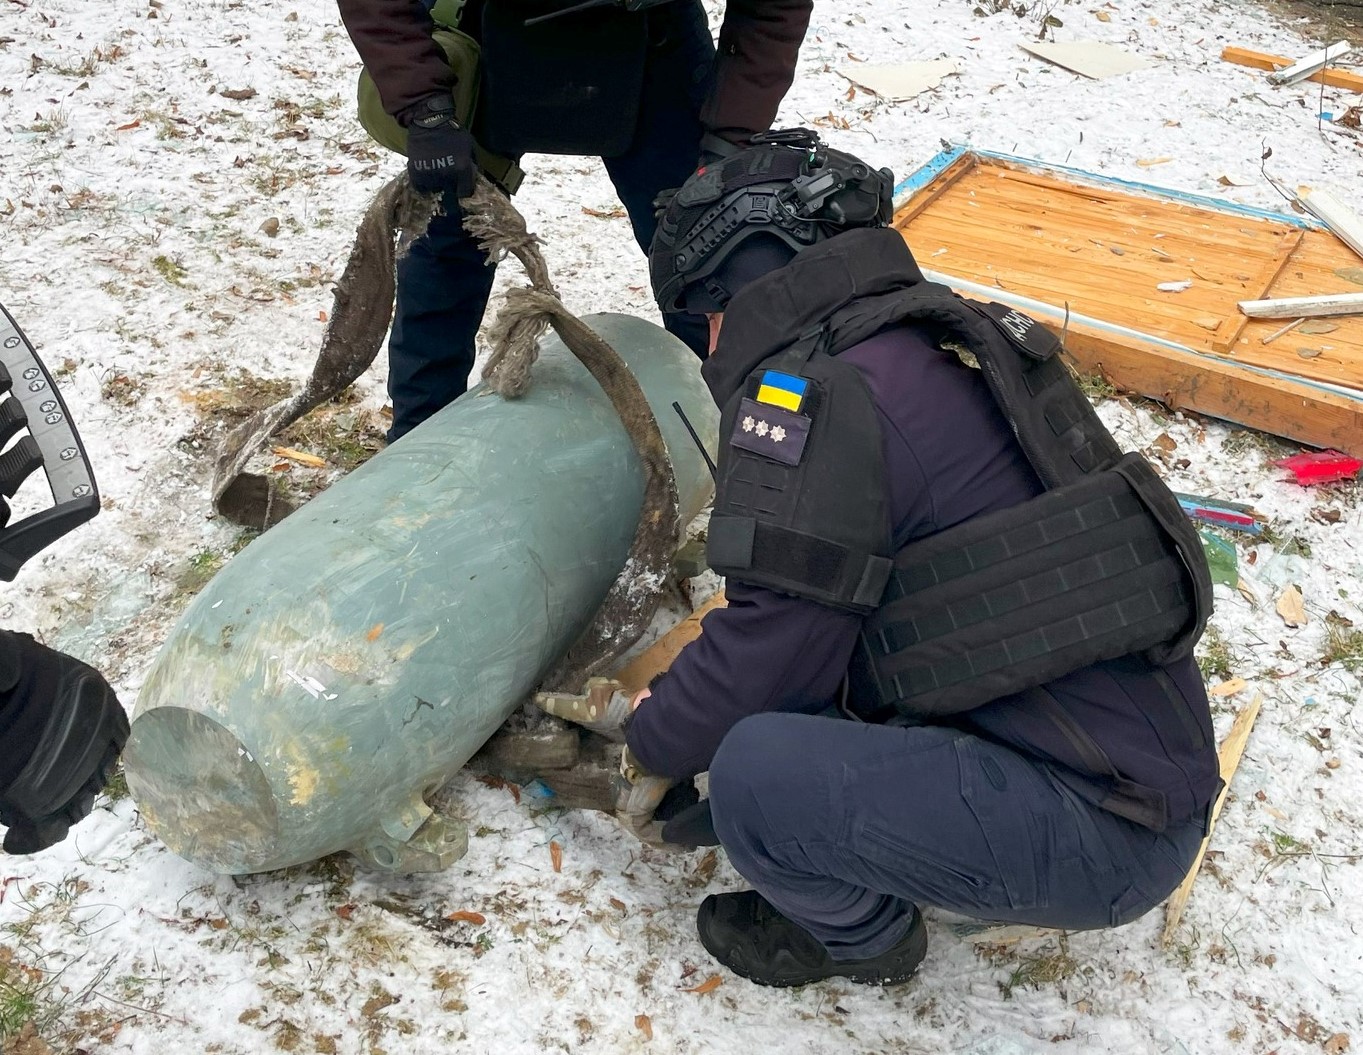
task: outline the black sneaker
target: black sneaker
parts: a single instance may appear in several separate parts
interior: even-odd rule
[[[798,986],[829,978],[845,978],[860,984],[884,985],[900,983],[912,977],[925,956],[927,944],[926,925],[916,908],[908,932],[894,947],[877,957],[836,962],[821,943],[799,926],[786,918],[755,890],[707,896],[698,909],[697,930],[702,943],[708,952],[733,972],[757,984],[776,987]]]

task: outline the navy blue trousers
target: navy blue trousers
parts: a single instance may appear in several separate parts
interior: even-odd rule
[[[442,214],[398,265],[396,307],[389,345],[390,367],[388,389],[394,412],[388,439],[394,441],[465,392],[476,355],[475,341],[493,285],[495,269],[464,230],[457,200],[447,193]],[[701,3],[694,1],[664,5],[651,14],[651,42],[635,139],[627,154],[603,160],[641,248],[646,252],[657,227],[652,202],[662,190],[679,187],[697,166],[702,128],[698,117],[716,52]],[[708,352],[708,333],[703,316],[666,315],[663,324],[703,358]]]
[[[1069,929],[1096,929],[1128,923],[1162,902],[1185,876],[1202,838],[1201,823],[1187,823],[1158,834],[1090,805],[1055,780],[1044,765],[1003,746],[949,728],[866,725],[838,718],[764,712],[741,720],[724,738],[710,768],[710,801],[715,829],[735,868],[784,915],[808,929],[838,960],[877,956],[904,936],[916,903],[988,920]]]

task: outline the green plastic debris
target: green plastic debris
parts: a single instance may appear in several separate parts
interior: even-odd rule
[[[1236,550],[1233,544],[1218,536],[1198,531],[1209,566],[1212,582],[1224,584],[1233,588],[1237,587],[1239,582],[1238,559]]]

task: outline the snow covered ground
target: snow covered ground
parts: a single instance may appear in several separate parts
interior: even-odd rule
[[[1332,1053],[1363,1047],[1363,869],[1363,732],[1355,715],[1363,650],[1363,505],[1358,484],[1304,491],[1267,463],[1292,449],[1246,431],[1109,398],[1100,411],[1125,445],[1152,451],[1177,489],[1253,503],[1271,519],[1271,541],[1237,544],[1251,598],[1222,586],[1204,653],[1214,681],[1243,677],[1246,689],[1216,703],[1218,736],[1256,691],[1266,702],[1175,945],[1158,947],[1159,911],[1122,930],[980,947],[957,921],[934,915],[930,954],[918,980],[887,992],[826,983],[787,993],[757,989],[716,968],[693,935],[693,909],[704,894],[741,885],[721,856],[645,851],[604,816],[538,809],[535,799],[459,777],[447,797],[473,831],[468,855],[445,874],[403,879],[361,873],[342,860],[244,880],[211,876],[168,853],[139,821],[131,800],[106,801],[66,844],[34,859],[0,858],[0,1033],[25,1016],[26,993],[54,1051],[165,1052],[905,1052]],[[36,561],[0,596],[0,621],[77,652],[106,670],[130,708],[159,643],[191,592],[250,537],[210,514],[207,451],[233,406],[263,401],[310,367],[354,226],[370,196],[401,162],[370,144],[352,114],[357,60],[331,4],[227,0],[0,0],[0,295],[56,374],[96,463],[105,511]],[[868,0],[856,5],[820,3],[782,121],[819,124],[832,141],[905,175],[951,139],[1266,207],[1282,204],[1257,172],[1264,147],[1274,148],[1269,172],[1288,185],[1330,185],[1344,201],[1363,201],[1361,140],[1318,129],[1314,114],[1348,102],[1343,93],[1312,84],[1272,89],[1259,73],[1218,61],[1225,44],[1304,54],[1304,41],[1248,4],[1161,0],[1042,4],[988,15],[969,0]],[[653,314],[644,265],[597,162],[537,157],[518,204],[546,240],[549,262],[571,308]],[[1105,39],[1154,60],[1153,68],[1100,82],[1079,78],[1020,51],[1049,11],[1056,40]],[[839,67],[943,57],[962,71],[917,101],[889,106],[850,88]],[[382,424],[383,376],[377,367],[317,449],[343,465]],[[1299,584],[1310,621],[1291,630],[1273,604],[1286,584]],[[48,1049],[12,1040],[4,1052]]]

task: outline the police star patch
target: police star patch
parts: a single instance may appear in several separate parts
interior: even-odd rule
[[[741,401],[729,444],[791,466],[799,465],[808,438],[811,421],[810,417],[744,397]]]

